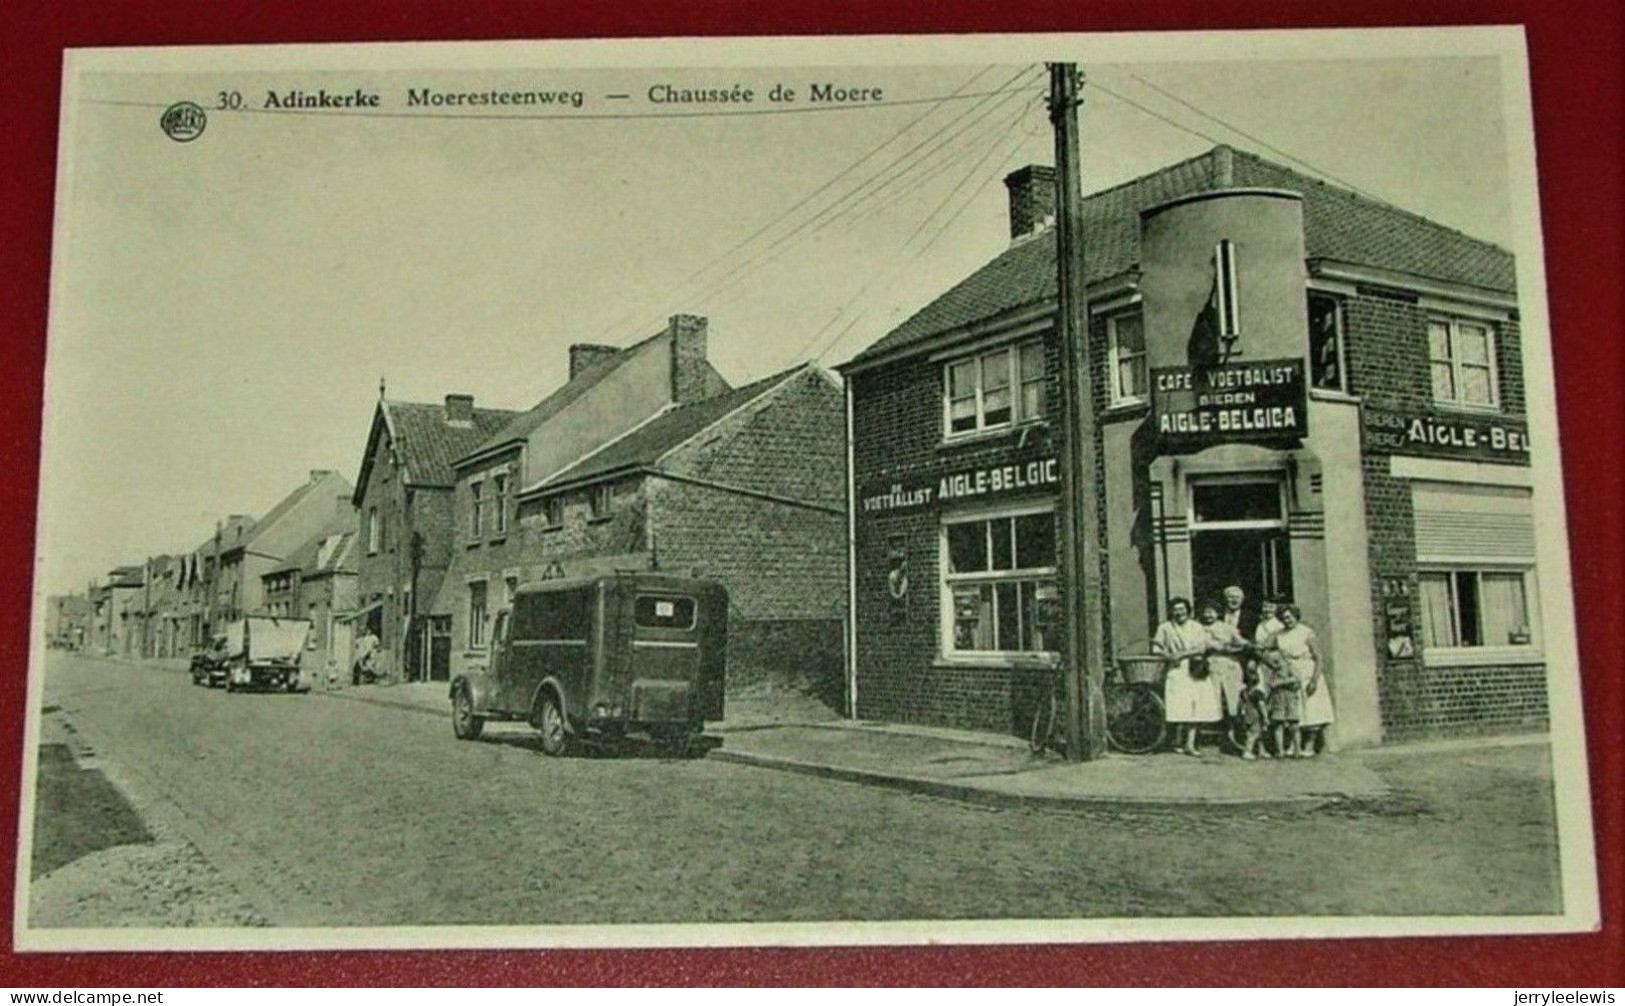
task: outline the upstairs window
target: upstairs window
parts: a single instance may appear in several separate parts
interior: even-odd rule
[[[590,514],[593,519],[603,519],[610,516],[611,494],[611,486],[607,483],[602,483],[592,487],[590,491]]]
[[[493,478],[493,502],[494,534],[501,535],[506,533],[508,524],[508,510],[507,501],[509,485],[509,476],[505,473],[497,473]]]
[[[563,523],[563,499],[559,496],[550,496],[543,501],[543,510],[545,526],[549,528],[561,527]]]
[[[1493,329],[1488,323],[1463,319],[1434,318],[1428,322],[1429,355],[1433,396],[1436,403],[1474,408],[1495,408],[1497,404]]]
[[[1309,293],[1308,298],[1309,358],[1311,383],[1314,388],[1347,393],[1349,389],[1345,361],[1345,325],[1342,298],[1320,293]]]
[[[1148,379],[1145,337],[1143,315],[1136,313],[1111,316],[1107,320],[1107,333],[1110,397],[1112,405],[1143,403],[1147,399]]]
[[[369,555],[377,553],[381,546],[381,530],[380,517],[377,507],[370,507],[368,514],[368,527],[367,550]]]
[[[473,480],[470,484],[471,503],[469,533],[470,538],[477,541],[482,536],[483,524],[483,482]]]
[[[1044,408],[1044,347],[1040,340],[994,350],[971,358],[950,362],[946,368],[945,419],[947,436],[954,436],[1007,427],[1040,418]]]
[[[485,580],[468,582],[468,646],[473,649],[484,649],[487,643],[488,595],[488,585]]]

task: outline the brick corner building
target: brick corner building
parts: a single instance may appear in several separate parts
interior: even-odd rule
[[[1294,598],[1319,636],[1337,709],[1336,742],[1352,747],[1396,738],[1544,727],[1547,676],[1541,639],[1521,344],[1513,256],[1504,249],[1226,146],[1085,198],[1083,248],[1100,467],[1089,479],[1100,507],[1108,653],[1143,653],[1171,595],[1210,599],[1226,585]],[[1030,167],[1009,176],[1011,247],[842,366],[853,420],[853,680],[858,716],[1021,732],[1046,689],[1059,632],[1056,549],[1058,361],[1053,173]]]

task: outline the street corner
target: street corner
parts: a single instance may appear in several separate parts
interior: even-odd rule
[[[1310,759],[1246,761],[1216,753],[1194,759],[1170,753],[1143,755],[1110,754],[1090,762],[1072,763],[1052,754],[1033,755],[1021,740],[988,735],[968,739],[956,731],[934,731],[849,723],[765,727],[726,734],[713,759],[982,803],[1068,807],[1114,805],[1199,807],[1277,804],[1301,806],[1380,801],[1391,794],[1382,776],[1361,760],[1336,754]]]

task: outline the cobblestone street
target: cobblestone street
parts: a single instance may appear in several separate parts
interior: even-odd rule
[[[1283,915],[1539,914],[1560,909],[1548,749],[1538,744],[1382,752],[1365,756],[1389,787],[1385,797],[1318,808],[1112,808],[1077,811],[995,809],[706,759],[545,757],[525,729],[492,729],[481,743],[457,743],[446,719],[317,695],[236,694],[194,687],[183,672],[52,653],[46,664],[47,721],[65,723],[154,834],[194,846],[225,891],[203,892],[223,905],[247,905],[272,926],[319,926]],[[53,872],[97,850],[64,845],[60,805],[42,793],[34,832],[35,896],[49,897]],[[119,924],[37,901],[34,925]],[[122,824],[107,842],[141,842],[143,833],[112,807]]]

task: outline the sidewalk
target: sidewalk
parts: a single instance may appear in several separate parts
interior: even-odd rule
[[[1246,762],[1211,751],[1199,760],[1169,753],[1137,757],[1112,753],[1098,761],[1073,765],[1052,754],[1034,757],[1023,740],[997,734],[840,719],[824,706],[792,694],[761,692],[729,697],[728,718],[707,730],[720,743],[707,758],[990,805],[1028,806],[1320,804],[1385,797],[1389,788],[1358,754],[1335,754],[1307,760]],[[408,709],[444,716],[450,714],[446,683],[413,683],[354,687],[312,694]]]

